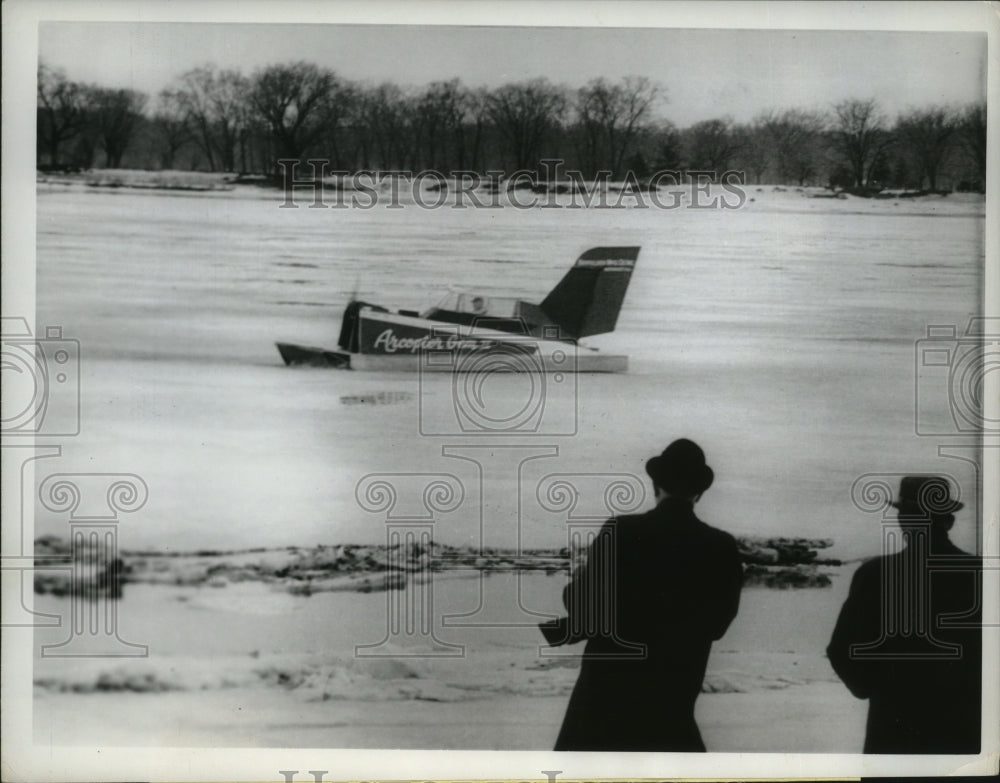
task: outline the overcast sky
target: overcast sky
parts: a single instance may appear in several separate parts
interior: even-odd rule
[[[743,122],[763,109],[791,107],[826,109],[833,102],[847,97],[876,98],[891,115],[910,106],[984,100],[986,36],[977,33],[792,31],[402,26],[46,22],[39,26],[39,55],[46,63],[63,68],[71,79],[132,88],[154,95],[184,71],[207,62],[249,73],[263,65],[302,59],[332,68],[345,78],[373,83],[388,80],[409,86],[458,77],[468,86],[491,85],[541,76],[575,88],[595,77],[647,76],[666,87],[666,100],[656,112],[680,125],[726,114]]]

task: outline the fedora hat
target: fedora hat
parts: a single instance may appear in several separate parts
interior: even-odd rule
[[[930,516],[950,514],[964,507],[964,504],[950,497],[950,484],[945,477],[934,475],[914,475],[902,477],[897,498],[891,505],[900,510],[921,513]]]
[[[687,439],[678,439],[671,443],[660,455],[650,458],[645,465],[646,471],[655,484],[669,494],[687,496],[700,495],[712,485],[714,478],[714,471],[706,464],[704,452],[696,443]]]

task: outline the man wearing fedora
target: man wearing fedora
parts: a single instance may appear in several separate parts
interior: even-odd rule
[[[864,753],[978,754],[980,747],[981,675],[981,559],[959,550],[947,536],[963,504],[952,498],[947,480],[940,476],[909,476],[902,478],[898,498],[891,505],[897,509],[903,544],[902,550],[866,561],[856,572],[827,650],[831,665],[855,697],[869,700]]]
[[[704,523],[695,516],[694,505],[715,479],[700,447],[685,438],[672,442],[662,454],[647,461],[646,469],[653,482],[657,506],[644,514],[617,518],[606,523],[590,547],[586,566],[578,568],[562,596],[570,617],[542,627],[552,645],[587,640],[582,665],[556,744],[556,750],[705,751],[694,716],[694,706],[703,681],[711,644],[722,636],[737,613],[742,582],[742,568],[735,538]]]

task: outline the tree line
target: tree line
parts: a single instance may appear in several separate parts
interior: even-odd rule
[[[986,103],[958,106],[937,105],[911,109],[891,119],[875,100],[851,99],[838,102],[824,112],[791,108],[764,111],[742,124],[725,115],[681,128],[655,112],[667,90],[645,77],[631,76],[615,81],[599,78],[575,89],[537,78],[490,88],[465,86],[458,78],[407,89],[389,81],[374,85],[352,82],[325,68],[302,61],[264,66],[250,75],[208,64],[187,71],[152,99],[139,91],[74,82],[64,72],[41,63],[38,70],[37,163],[43,169],[94,168],[182,169],[274,175],[280,159],[326,158],[335,170],[490,171],[539,170],[541,159],[557,158],[589,177],[603,170],[618,178],[629,172],[640,179],[658,170],[745,171],[748,183],[823,185],[860,190],[898,187],[932,190],[985,190]]]

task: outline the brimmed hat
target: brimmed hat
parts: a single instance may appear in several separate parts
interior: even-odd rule
[[[646,471],[655,484],[669,494],[688,496],[701,494],[713,484],[714,472],[706,463],[704,453],[700,447],[689,439],[678,439],[671,443],[659,456],[655,456],[648,460],[645,466]]]
[[[937,516],[950,514],[964,507],[964,504],[950,497],[950,485],[945,477],[933,475],[914,476],[906,476],[901,479],[897,500],[891,503],[892,506],[905,512],[914,512],[931,516]]]

